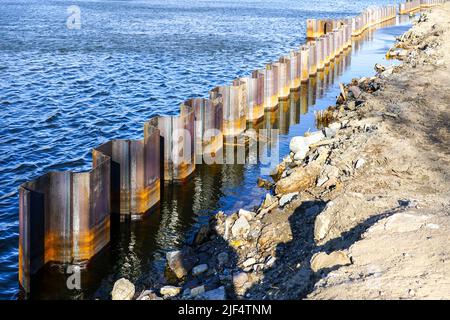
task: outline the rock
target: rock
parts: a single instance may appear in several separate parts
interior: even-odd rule
[[[297,136],[292,138],[289,145],[290,151],[292,151],[294,154],[300,151],[301,150],[309,149],[309,147],[306,138],[302,136]]]
[[[338,122],[334,122],[330,124],[329,123],[328,128],[329,128],[333,130],[337,130],[336,131],[341,129],[341,124]]]
[[[329,254],[322,252],[315,254],[312,258],[310,263],[312,271],[316,272],[323,269],[327,269],[339,266],[347,265],[351,264],[351,260],[345,252],[338,250],[340,251],[335,251]]]
[[[187,248],[182,251],[180,250],[169,252],[165,255],[168,263],[168,266],[178,279],[180,279],[187,275],[188,273],[193,267],[197,261],[197,259],[193,253],[192,249]]]
[[[234,287],[236,288],[240,288],[244,286],[247,282],[249,280],[248,278],[248,274],[244,272],[239,272],[234,274],[233,275],[233,279],[232,279]]]
[[[259,177],[257,181],[257,183],[258,187],[262,188],[269,189],[271,188],[273,184],[271,182],[260,177]]]
[[[320,174],[322,162],[315,159],[315,165],[310,165],[294,172],[288,177],[278,181],[276,185],[275,192],[277,194],[286,194],[305,190],[316,185],[317,178]],[[323,159],[324,162],[327,159]]]
[[[181,287],[171,286],[165,286],[160,289],[160,294],[164,296],[174,297],[180,293],[182,288]]]
[[[310,133],[305,133],[306,142],[308,145],[309,146],[318,142],[325,138],[325,136],[321,130],[319,131],[318,131]]]
[[[246,238],[249,232],[250,228],[250,226],[246,218],[242,216],[243,217],[239,217],[235,222],[231,230],[233,237],[238,238],[242,237],[245,238]]]
[[[133,283],[132,283],[128,280],[124,278],[121,278],[115,282],[111,295],[112,295],[112,300],[131,300],[133,297],[135,293],[135,287]]]
[[[197,276],[207,271],[208,269],[208,265],[206,264],[202,264],[195,266],[192,270],[192,274],[195,276]]]
[[[158,296],[151,290],[146,290],[142,292],[137,299],[138,300],[163,300],[162,298]]]
[[[205,292],[200,295],[201,299],[208,300],[226,300],[226,295],[225,288],[226,287],[222,286],[221,287]]]
[[[255,215],[255,214],[256,213],[252,212],[242,209],[240,209],[238,213],[239,217],[244,217],[247,221],[251,221]]]
[[[276,258],[272,256],[267,260],[266,265],[267,267],[271,267],[276,261]]]
[[[227,264],[229,259],[229,256],[227,252],[222,252],[218,254],[217,258],[218,264],[219,266],[223,266]]]
[[[294,154],[294,160],[296,161],[300,161],[304,159],[305,159],[306,156],[309,150],[309,148],[310,147],[306,148],[300,150]]]
[[[202,285],[191,289],[190,291],[190,295],[193,297],[195,297],[204,293],[205,292],[205,288],[204,285]]]
[[[230,239],[229,238],[232,226],[233,225],[235,220],[234,216],[230,216],[225,219],[225,223],[224,238],[226,240]]]
[[[194,244],[200,244],[206,241],[208,238],[210,230],[210,226],[208,225],[202,225],[196,235],[194,240]]]
[[[361,94],[361,90],[356,86],[350,86],[349,88],[349,92],[351,92],[354,98],[357,99],[359,98]]]
[[[264,201],[262,205],[263,208],[267,208],[271,206],[276,200],[277,202],[277,198],[272,196],[268,193],[267,193]]]
[[[329,179],[327,176],[323,176],[325,177],[320,177],[317,181],[317,186],[320,187],[326,183]]]
[[[323,132],[325,136],[327,139],[331,139],[335,137],[337,133],[337,130],[335,129],[333,129],[329,127],[325,127],[323,130]]]
[[[314,231],[314,238],[317,242],[325,238],[328,233],[329,230],[331,225],[331,214],[326,209],[318,215],[315,220]]]
[[[365,160],[361,158],[359,159],[355,162],[355,169],[359,169],[360,168],[365,164]]]
[[[381,73],[385,71],[386,69],[385,67],[380,64],[376,63],[374,68],[377,73]]]
[[[298,194],[298,192],[293,192],[291,193],[285,194],[281,197],[279,201],[279,205],[280,207],[284,207],[284,206],[292,201]]]
[[[353,101],[349,101],[347,104],[347,108],[351,111],[357,110],[356,109],[356,102],[352,100]]]
[[[255,264],[256,263],[256,259],[254,258],[250,258],[248,259],[243,262],[243,266],[246,268]]]

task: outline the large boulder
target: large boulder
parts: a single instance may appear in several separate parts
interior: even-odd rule
[[[130,300],[134,297],[135,291],[135,287],[133,283],[132,283],[128,280],[124,278],[121,278],[115,282],[111,295],[112,295],[112,300]]]
[[[173,272],[178,279],[181,279],[188,274],[191,269],[193,268],[197,261],[192,249],[188,248],[187,249],[168,252],[166,255],[166,257],[169,269]]]

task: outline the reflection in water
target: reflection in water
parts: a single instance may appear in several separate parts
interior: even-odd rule
[[[83,299],[92,298],[108,298],[114,281],[121,277],[125,277],[138,284],[138,288],[149,287],[163,276],[165,252],[178,247],[183,243],[192,241],[195,230],[209,218],[210,214],[221,210],[230,213],[244,206],[250,208],[259,204],[267,191],[256,187],[257,178],[261,176],[261,170],[265,165],[255,161],[250,152],[246,152],[246,164],[200,165],[189,179],[179,184],[166,184],[162,186],[161,203],[141,220],[124,223],[114,223],[112,227],[111,242],[102,252],[92,259],[81,273],[81,290],[68,290],[66,286],[67,275],[61,266],[47,266],[32,279],[31,299],[59,298]],[[393,41],[393,36],[405,31],[405,27],[395,29],[387,28],[381,36],[389,34],[384,41],[376,44],[366,54],[363,47],[374,40],[375,30],[370,30],[354,41],[352,48],[345,51],[315,76],[292,92],[287,99],[280,101],[276,110],[266,111],[264,119],[256,124],[248,124],[248,128],[261,129],[278,129],[280,136],[268,137],[268,143],[258,151],[259,157],[271,151],[274,141],[280,141],[280,156],[287,154],[290,137],[294,135],[301,135],[306,131],[315,129],[313,113],[308,109],[322,110],[334,103],[338,90],[338,83],[359,76],[360,71],[369,74],[374,60],[380,60],[386,47]],[[358,66],[354,71],[350,67],[353,58],[367,65],[363,70]],[[383,23],[383,27],[395,25],[396,20]]]

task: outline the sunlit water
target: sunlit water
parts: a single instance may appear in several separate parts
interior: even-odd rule
[[[17,298],[18,232],[18,185],[51,170],[88,170],[91,165],[91,149],[113,138],[141,138],[143,122],[155,115],[177,114],[180,102],[191,97],[206,97],[209,90],[264,66],[304,42],[306,18],[336,18],[357,14],[370,4],[387,4],[387,1],[290,1],[286,0],[192,1],[3,1],[0,7],[0,298]],[[165,187],[161,204],[144,220],[120,225],[109,246],[91,262],[82,275],[82,291],[65,290],[66,276],[56,267],[49,267],[37,276],[31,298],[107,298],[114,281],[123,276],[137,282],[150,273],[155,280],[162,273],[164,252],[178,246],[188,239],[198,224],[210,214],[222,210],[230,212],[242,207],[251,207],[260,203],[266,191],[256,188],[256,180],[261,174],[260,165],[235,165],[231,166],[199,167],[191,178],[182,185]],[[382,61],[395,36],[405,32],[405,23],[366,34],[366,39],[359,42],[323,78],[304,86],[273,114],[267,115],[272,127],[280,129],[280,155],[287,154],[289,138],[315,128],[313,111],[322,109],[334,103],[339,82],[347,82],[354,77],[373,74],[373,63]],[[74,4],[81,8],[81,29],[75,30],[66,28],[67,7]]]

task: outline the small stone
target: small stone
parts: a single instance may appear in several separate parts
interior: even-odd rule
[[[218,264],[219,266],[223,266],[227,264],[229,259],[229,256],[227,252],[222,252],[218,254],[217,258]]]
[[[200,297],[205,300],[226,300],[226,295],[225,288],[226,287],[222,286],[221,287],[202,293]]]
[[[205,289],[204,285],[202,285],[191,289],[190,291],[190,295],[193,297],[195,297],[199,295],[204,293],[205,291]]]
[[[160,289],[160,294],[164,296],[174,297],[180,293],[182,288],[181,287],[171,286],[165,286]]]
[[[317,216],[315,220],[314,231],[314,239],[317,241],[324,239],[326,235],[327,235],[331,225],[331,218],[330,213],[325,210]]]
[[[267,267],[271,267],[276,261],[276,258],[272,256],[267,260],[266,265]]]
[[[300,151],[301,150],[309,150],[309,146],[305,137],[301,136],[297,136],[292,138],[289,145],[290,151],[292,151],[294,154]]]
[[[361,94],[361,90],[356,86],[350,86],[348,91],[352,93],[354,98],[357,99],[359,98]]]
[[[356,102],[352,100],[353,101],[349,101],[347,104],[347,108],[351,111],[357,110],[356,109]]]
[[[323,130],[324,134],[327,139],[331,139],[335,137],[337,133],[337,130],[335,129],[333,129],[329,127],[325,127]]]
[[[206,264],[202,264],[195,266],[192,270],[192,274],[195,276],[197,276],[207,271],[208,269],[208,265]]]
[[[326,183],[329,179],[326,175],[325,177],[323,177],[319,178],[317,182],[317,186],[320,187]]]
[[[381,73],[385,71],[386,69],[385,67],[380,64],[376,63],[374,68],[377,73]]]
[[[294,154],[294,160],[296,161],[300,161],[304,159],[305,159],[306,156],[309,150],[309,146],[308,148],[304,148],[299,150],[299,151]]]
[[[243,263],[243,265],[245,268],[253,265],[256,263],[256,259],[254,258],[250,258],[246,260]]]
[[[263,208],[267,208],[271,206],[275,201],[277,201],[276,197],[273,197],[271,194],[267,193],[264,201],[262,205]]]
[[[313,271],[316,272],[322,269],[327,269],[332,268],[338,266],[342,266],[351,264],[351,260],[345,252],[338,250],[340,251],[335,251],[329,254],[329,255],[325,252],[321,252],[314,255],[311,260],[310,264]]]
[[[182,251],[181,250],[173,251],[167,253],[166,256],[170,270],[174,273],[177,278],[180,279],[184,277],[190,271],[197,261],[195,255],[191,249],[186,249]]]
[[[243,287],[248,280],[248,274],[244,272],[239,272],[234,274],[233,275],[233,284],[235,288],[239,288]]]
[[[355,169],[359,169],[360,168],[364,165],[365,161],[365,160],[361,158],[359,159],[355,162]]]
[[[137,299],[138,300],[163,300],[162,298],[158,296],[151,290],[145,290],[145,291],[141,293]]]
[[[256,213],[252,212],[242,209],[240,209],[238,214],[240,218],[241,217],[243,217],[248,220],[246,221],[251,221],[255,215],[255,214]]]
[[[237,238],[241,237],[246,238],[250,230],[250,226],[246,218],[242,216],[241,215],[235,222],[231,230],[233,237]]]
[[[208,225],[202,225],[196,235],[194,240],[194,244],[198,244],[196,245],[203,243],[208,237],[210,230],[210,226]]]
[[[299,192],[292,192],[294,193],[289,193],[282,196],[279,201],[279,205],[280,207],[284,207],[285,205],[289,203],[296,197],[297,197],[298,193]]]
[[[135,287],[133,283],[132,283],[128,280],[124,278],[121,278],[115,282],[111,295],[112,295],[112,300],[131,300],[133,297],[135,293]]]

